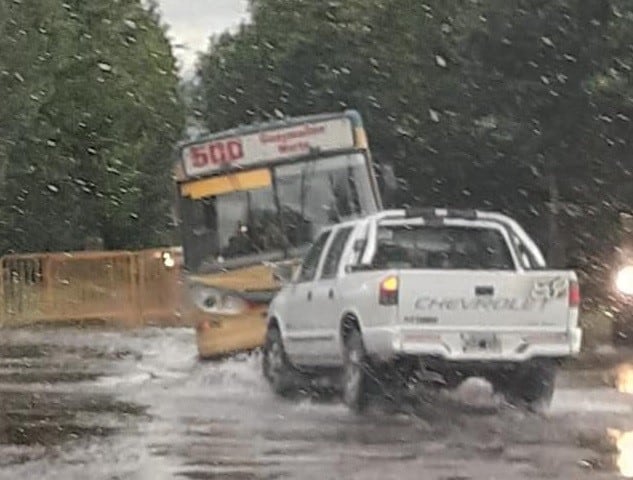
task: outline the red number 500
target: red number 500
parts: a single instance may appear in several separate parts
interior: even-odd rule
[[[241,142],[237,140],[228,140],[226,141],[220,141],[209,143],[199,146],[194,146],[190,147],[190,155],[193,167],[198,168],[202,168],[209,165],[220,165],[230,163],[243,158],[243,148]]]

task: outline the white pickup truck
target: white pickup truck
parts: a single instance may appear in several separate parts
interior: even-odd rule
[[[356,412],[364,409],[370,391],[383,379],[396,378],[409,385],[454,387],[470,375],[484,377],[510,401],[534,410],[549,405],[553,392],[557,361],[579,353],[582,333],[578,326],[579,288],[574,271],[547,270],[539,248],[513,219],[497,213],[444,209],[388,210],[325,229],[316,239],[302,263],[271,303],[263,360],[263,373],[278,394],[290,393],[307,376],[325,371],[339,374],[345,403]]]

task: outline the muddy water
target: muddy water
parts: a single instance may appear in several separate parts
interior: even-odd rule
[[[262,479],[285,478],[312,479],[530,479],[541,478],[580,479],[633,478],[633,396],[630,392],[630,365],[562,372],[551,410],[544,416],[532,415],[510,408],[491,395],[489,385],[474,378],[448,397],[399,414],[379,404],[363,417],[352,416],[335,398],[281,400],[272,395],[261,377],[258,356],[246,356],[219,363],[202,363],[197,360],[193,332],[184,329],[119,332],[70,329],[57,331],[31,330],[4,332],[0,338],[0,478],[85,479]]]

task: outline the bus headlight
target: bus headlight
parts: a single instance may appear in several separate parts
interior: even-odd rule
[[[162,253],[162,258],[163,264],[165,268],[170,269],[174,267],[176,263],[176,261],[174,257],[171,252],[166,251]]]
[[[237,315],[247,310],[250,306],[249,302],[239,296],[232,293],[222,291],[211,287],[202,286],[198,286],[193,288],[191,292],[194,303],[200,309],[207,313],[225,315]]]
[[[616,275],[615,284],[616,287],[619,292],[626,295],[633,295],[633,265],[628,265],[621,268]]]

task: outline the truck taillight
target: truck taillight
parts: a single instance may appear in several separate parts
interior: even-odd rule
[[[574,281],[570,281],[569,288],[569,292],[568,303],[570,307],[579,307],[581,300],[580,290],[578,282]]]
[[[380,284],[379,297],[379,305],[397,305],[398,301],[398,291],[399,281],[397,276],[389,276],[382,280]]]

